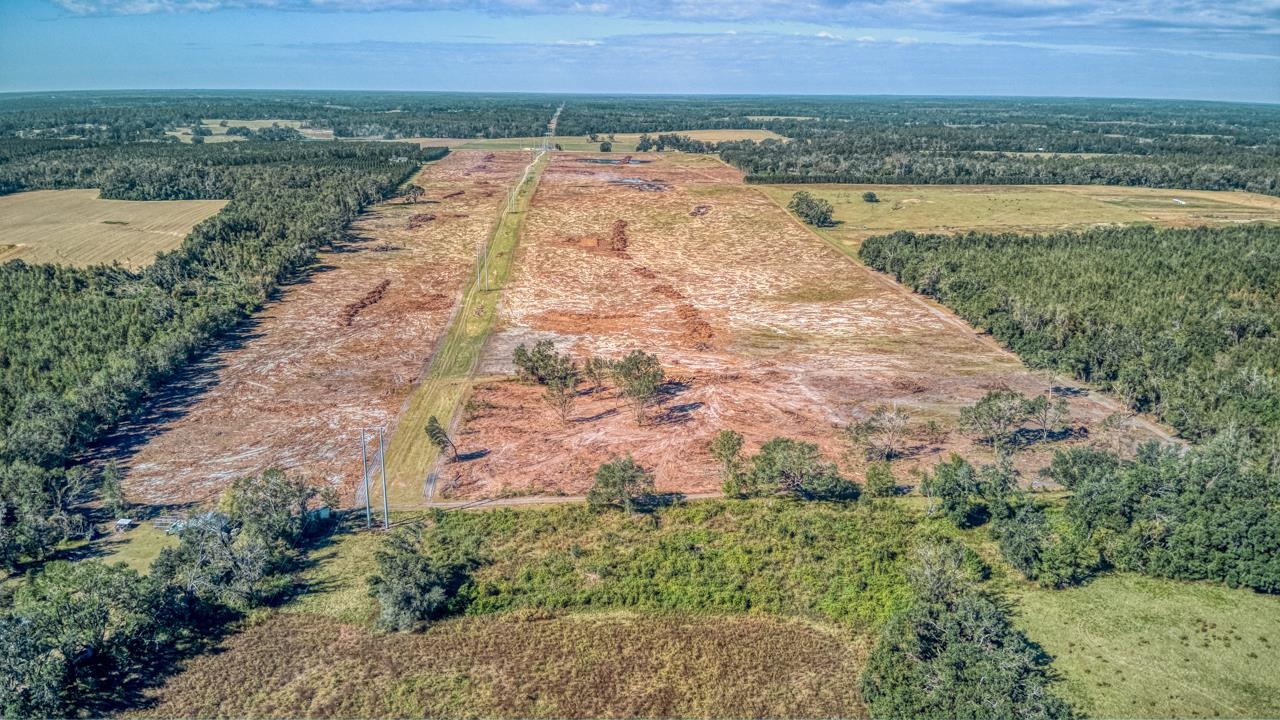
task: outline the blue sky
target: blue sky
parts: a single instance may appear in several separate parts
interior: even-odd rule
[[[263,88],[576,92],[1032,95],[1182,98],[1280,103],[1280,0],[1132,0],[1123,3],[1092,0],[832,0],[736,2],[717,0],[0,0],[0,91],[138,88]]]

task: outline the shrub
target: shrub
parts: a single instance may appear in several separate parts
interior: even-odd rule
[[[422,534],[419,528],[395,531],[375,556],[379,572],[368,580],[370,594],[379,604],[378,625],[386,629],[397,631],[415,631],[423,629],[432,621],[452,612],[462,611],[466,596],[461,591],[469,581],[470,562],[456,560],[450,561],[431,557],[422,545]]]
[[[872,463],[867,471],[865,481],[866,491],[870,497],[889,497],[895,495],[897,490],[896,480],[888,462],[882,462]]]

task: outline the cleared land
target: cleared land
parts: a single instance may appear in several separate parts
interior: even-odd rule
[[[35,190],[0,197],[0,262],[16,259],[29,263],[55,263],[82,266],[118,262],[134,269],[150,264],[157,253],[177,247],[196,224],[218,212],[227,204],[223,200],[157,201],[100,200],[98,189]]]
[[[440,499],[585,492],[599,463],[628,452],[656,472],[659,489],[695,492],[718,489],[719,473],[704,445],[717,430],[730,427],[746,435],[749,449],[778,434],[815,442],[858,477],[860,462],[847,460],[839,426],[883,403],[897,403],[913,416],[912,456],[897,466],[902,478],[955,450],[981,458],[985,453],[953,430],[958,410],[992,388],[1007,386],[1033,394],[1060,382],[1028,371],[1017,359],[945,311],[839,255],[759,189],[742,184],[740,174],[712,157],[680,154],[639,156],[629,165],[599,164],[616,156],[556,154],[544,174],[528,215],[512,278],[504,292],[499,331],[491,342],[481,369],[494,379],[475,388],[457,439],[468,460],[443,466],[436,496]],[[509,381],[511,349],[546,338],[582,357],[592,353],[616,358],[637,347],[658,354],[673,380],[651,422],[639,428],[610,387],[580,395],[570,424],[563,424],[539,401],[540,389]],[[1074,423],[1088,426],[1115,409],[1109,400],[1085,394],[1072,400]],[[616,252],[605,248],[619,220],[625,224],[626,248]],[[1022,455],[1028,469],[1042,462],[1049,451],[1043,448]],[[937,420],[942,432],[925,432],[926,420]]]
[[[540,146],[544,137],[526,137],[488,139],[480,138],[408,138],[397,141],[416,142],[424,147],[445,146],[466,149],[520,149]],[[767,139],[786,140],[783,136],[769,130],[759,129],[725,129],[721,130],[687,130],[670,132],[706,142],[719,142],[741,140],[763,141]],[[553,144],[559,144],[563,150],[591,152],[599,150],[600,142],[608,139],[608,134],[599,136],[600,141],[592,142],[585,136],[557,136],[550,139]],[[616,133],[612,142],[614,154],[633,152],[642,133]],[[664,132],[647,133],[653,137]]]
[[[795,185],[791,186],[763,186],[769,195],[785,205],[796,191],[803,190],[832,203],[837,227],[821,229],[822,235],[855,249],[867,237],[900,230],[946,233],[970,231],[1009,232],[1040,232],[1100,225],[1147,223],[1180,226],[1266,221],[1280,223],[1280,198],[1241,192],[1220,192],[1098,186]],[[876,192],[880,202],[867,204],[861,197],[866,191]]]
[[[342,488],[349,503],[360,473],[359,428],[393,424],[446,325],[481,244],[491,233],[507,191],[524,169],[525,159],[518,155],[461,151],[425,168],[415,181],[427,190],[425,201],[414,204],[393,201],[373,208],[352,227],[351,238],[335,251],[321,254],[317,268],[266,308],[226,346],[171,385],[169,393],[150,406],[146,415],[111,437],[98,454],[123,458],[127,473],[124,488],[132,501],[169,504],[204,499],[221,490],[232,478],[272,467],[283,467],[312,482]]]
[[[315,139],[334,139],[333,130],[302,128],[302,121],[281,119],[251,120],[225,119],[202,119],[202,124],[212,133],[204,138],[204,143],[214,143],[246,140],[243,136],[227,134],[228,128],[239,126],[257,130],[274,126],[295,128],[307,137]],[[172,129],[165,133],[187,143],[192,142],[191,126]]]
[[[478,273],[465,287],[459,309],[434,355],[425,374],[409,399],[390,439],[386,460],[389,483],[388,496],[395,505],[419,506],[431,491],[429,473],[436,462],[437,448],[425,441],[424,429],[431,416],[449,426],[461,399],[470,388],[471,378],[496,319],[496,306],[510,269],[523,218],[545,163],[545,156],[526,156],[519,153],[520,162],[529,162],[518,178],[519,185],[510,205],[504,205],[502,215],[485,248],[485,257]]]
[[[1280,598],[1208,584],[1170,581],[1123,574],[1101,577],[1082,587],[1064,590],[1027,590],[1017,593],[1020,627],[1055,658],[1053,667],[1062,674],[1061,693],[1080,709],[1093,717],[1280,717],[1280,673],[1275,672],[1273,661],[1280,649]]]

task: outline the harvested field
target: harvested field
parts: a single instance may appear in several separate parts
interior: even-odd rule
[[[171,384],[171,394],[158,398],[141,419],[120,429],[98,453],[120,456],[126,466],[125,492],[135,502],[173,503],[202,499],[221,490],[233,478],[274,466],[285,468],[313,482],[341,487],[349,503],[359,474],[358,428],[393,424],[443,331],[481,243],[489,236],[507,190],[524,169],[525,160],[517,154],[486,158],[482,153],[461,151],[425,168],[416,179],[430,198],[466,191],[438,204],[439,219],[409,230],[407,220],[418,211],[413,204],[392,201],[373,208],[353,225],[352,238],[332,252],[323,253],[315,270],[267,307],[224,348]]]
[[[55,263],[82,266],[118,262],[132,268],[150,265],[156,253],[177,247],[196,224],[218,212],[227,204],[224,200],[140,201],[100,199],[98,189],[29,191],[0,197],[0,262],[16,259],[29,263]]]
[[[1181,226],[1261,221],[1280,222],[1280,198],[1241,192],[1223,192],[1087,185],[1081,186],[1011,186],[806,185],[798,186],[763,186],[772,197],[785,205],[796,190],[805,190],[832,203],[837,227],[821,229],[822,235],[854,249],[867,237],[899,230],[945,233],[969,231],[1004,232],[1043,232],[1110,224],[1148,223]],[[866,191],[876,192],[880,202],[867,204],[861,197]]]
[[[866,654],[866,639],[824,626],[763,616],[650,616],[627,613],[561,616],[534,612],[447,620],[420,634],[384,634],[318,617],[277,615],[226,640],[222,652],[194,658],[182,672],[152,693],[155,704],[132,717],[560,717],[863,717],[866,713],[854,688]]]
[[[717,489],[720,479],[705,444],[716,431],[729,427],[745,434],[749,451],[771,437],[782,434],[818,443],[829,457],[860,478],[862,462],[847,457],[839,426],[870,412],[877,404],[896,403],[914,418],[911,456],[895,465],[902,479],[956,450],[982,457],[988,453],[953,431],[959,408],[998,386],[1036,394],[1059,382],[1029,371],[1015,358],[947,312],[845,258],[795,221],[763,191],[742,184],[740,174],[712,157],[689,155],[643,156],[654,162],[625,168],[585,165],[573,154],[558,154],[546,170],[529,213],[511,281],[504,291],[499,330],[488,348],[481,372],[499,376],[511,374],[510,352],[518,344],[548,338],[580,357],[593,354],[616,358],[637,347],[658,354],[673,379],[647,425],[638,427],[611,387],[580,393],[567,426],[540,402],[540,390],[500,378],[476,388],[459,434],[461,450],[472,459],[442,467],[438,496],[463,498],[584,492],[598,463],[627,452],[655,470],[659,489],[693,492]],[[627,253],[588,252],[565,240],[566,233],[605,238],[618,220],[626,221]],[[1091,425],[1115,409],[1115,404],[1081,390],[1071,399],[1073,422]],[[614,182],[621,176],[669,185],[666,192],[639,192]],[[1020,455],[1026,471],[1044,463],[1051,449],[1044,447]]]

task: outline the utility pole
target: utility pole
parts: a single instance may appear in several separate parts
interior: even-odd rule
[[[387,482],[385,466],[385,451],[384,428],[379,426],[378,431],[379,453],[380,462],[384,516],[384,530],[389,530],[389,504],[387,492]]]
[[[362,473],[365,496],[366,521],[367,529],[371,529],[372,525],[370,488],[367,464],[367,442],[365,430],[362,427],[360,432],[361,444]]]

